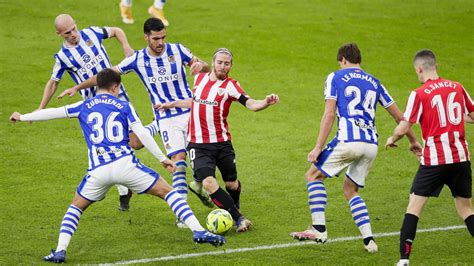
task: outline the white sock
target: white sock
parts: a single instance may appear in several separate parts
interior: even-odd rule
[[[166,1],[167,0],[155,0],[154,3],[154,7],[158,9],[163,9],[164,5]]]
[[[70,242],[72,236],[76,230],[81,216],[83,211],[71,204],[68,209],[62,221],[56,251],[66,250]]]
[[[128,194],[128,188],[122,185],[117,184],[116,186],[120,196],[123,196]]]
[[[133,6],[132,5],[132,0],[121,0],[121,2],[122,6],[129,7]]]
[[[174,189],[168,193],[165,197],[166,202],[168,203],[170,207],[177,217],[187,225],[190,230],[194,231],[203,231],[205,230],[201,225],[186,202],[176,190]]]

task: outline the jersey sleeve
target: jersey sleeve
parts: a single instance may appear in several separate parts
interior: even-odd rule
[[[378,99],[378,101],[384,108],[388,108],[390,106],[395,102],[384,86],[380,84],[381,91],[380,95]]]
[[[72,118],[78,117],[83,106],[84,101],[80,101],[69,105],[64,106],[65,112],[67,116],[67,117]]]
[[[232,80],[231,80],[227,86],[228,94],[231,98],[234,101],[238,101],[239,99],[242,95],[245,97],[249,98],[249,97],[241,87],[238,81]]]
[[[93,26],[88,29],[92,30],[99,40],[100,42],[104,39],[106,39],[110,37],[111,35],[111,28],[109,27],[101,27]]]
[[[179,43],[178,42],[177,46],[179,50],[182,60],[184,64],[190,64],[188,63],[192,60],[193,56],[192,52],[186,47],[183,45]]]
[[[141,125],[141,121],[139,117],[131,103],[128,104],[129,108],[129,111],[127,115],[127,117],[129,125],[131,125],[135,123],[140,123]]]
[[[135,51],[132,55],[128,57],[123,60],[116,66],[121,74],[125,74],[134,70],[137,69],[137,63],[138,51]]]
[[[329,99],[337,100],[337,88],[335,85],[334,78],[335,74],[333,73],[332,73],[328,75],[326,79],[324,92],[324,96],[326,100]]]
[[[406,121],[414,124],[419,122],[423,109],[422,107],[421,100],[416,91],[412,91],[407,102],[407,103],[404,114],[403,115],[403,119]]]
[[[67,69],[66,65],[60,60],[57,54],[55,56],[55,63],[53,67],[52,76],[51,74],[51,79],[56,81],[60,81],[62,78],[66,69]]]
[[[472,99],[468,93],[465,89],[466,88],[462,87],[463,91],[463,97],[465,102],[465,106],[466,114],[468,114],[474,112],[474,103]]]

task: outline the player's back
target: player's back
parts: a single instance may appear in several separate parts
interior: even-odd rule
[[[350,142],[351,141],[359,141],[377,144],[378,140],[378,136],[375,124],[375,117],[377,102],[386,108],[392,104],[393,100],[385,89],[376,78],[359,68],[345,68],[330,74],[326,82],[326,99],[335,99],[337,104],[338,128],[338,132],[336,138],[340,141]]]
[[[110,94],[100,94],[93,98],[83,102],[79,115],[79,119],[87,145],[89,149],[89,168],[93,169],[97,167],[114,161],[122,157],[133,153],[129,145],[129,124],[135,121],[130,121],[131,111],[131,107],[128,102],[122,101],[116,97]]]
[[[425,147],[422,158],[422,164],[431,165],[446,164],[467,161],[469,157],[465,138],[464,115],[466,111],[466,92],[460,83],[440,78],[426,81],[422,86],[411,93],[404,116],[407,121],[414,123],[419,122],[421,127]]]

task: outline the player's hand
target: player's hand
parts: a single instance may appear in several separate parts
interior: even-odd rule
[[[273,105],[278,103],[279,101],[279,96],[275,94],[269,94],[271,95],[267,95],[265,100],[266,100],[267,105]]]
[[[165,169],[166,169],[171,173],[173,173],[175,171],[176,167],[175,162],[173,162],[173,161],[169,159],[166,159],[162,162],[161,163]]]
[[[388,138],[385,145],[385,149],[388,149],[389,147],[394,148],[399,146],[393,141],[393,136],[392,136]]]
[[[322,150],[323,149],[319,148],[315,147],[312,151],[310,151],[307,157],[308,162],[315,163],[317,162],[317,159]]]
[[[202,62],[198,61],[194,62],[190,67],[190,71],[191,75],[195,75],[199,73],[200,73],[204,66],[204,64]]]
[[[68,95],[71,97],[75,95],[76,91],[76,86],[73,87],[65,90],[56,98],[61,99],[65,96]]]
[[[13,123],[18,122],[16,121],[21,121],[20,118],[21,114],[19,112],[15,112],[10,116],[9,120]]]
[[[125,57],[128,57],[134,54],[135,51],[129,46],[124,48],[123,49]]]
[[[420,143],[418,142],[414,142],[416,143],[410,143],[410,148],[409,146],[410,151],[414,153],[418,157],[422,155],[422,147]]]
[[[158,103],[153,106],[155,110],[157,110],[161,112],[163,112],[169,109],[174,107],[174,102],[168,102],[164,103]]]

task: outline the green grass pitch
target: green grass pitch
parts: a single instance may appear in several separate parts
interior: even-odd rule
[[[231,74],[252,97],[259,99],[272,92],[280,94],[281,104],[259,113],[252,113],[236,103],[232,108],[229,121],[237,156],[238,173],[243,185],[242,212],[256,224],[252,231],[243,234],[229,233],[226,246],[217,249],[208,245],[195,245],[188,230],[177,229],[171,212],[165,202],[152,197],[133,195],[130,212],[122,213],[117,210],[118,196],[116,189],[111,189],[106,199],[93,205],[84,215],[68,249],[68,262],[75,264],[104,263],[279,244],[294,243],[288,232],[305,229],[310,222],[304,174],[308,167],[306,156],[314,145],[324,107],[323,90],[326,75],[337,69],[336,52],[341,44],[356,41],[362,50],[364,69],[381,80],[402,109],[411,90],[419,86],[412,64],[412,56],[418,49],[429,48],[437,53],[440,76],[461,82],[474,97],[474,19],[474,2],[469,0],[367,1],[215,0],[211,1],[173,0],[166,3],[165,12],[171,24],[167,33],[167,42],[182,42],[199,57],[209,62],[216,47],[227,47],[234,52],[234,65]],[[138,49],[145,47],[142,28],[151,0],[134,1],[135,25],[126,25],[121,22],[117,1],[2,0],[0,4],[0,199],[0,265],[41,264],[41,258],[55,248],[61,220],[87,167],[86,147],[77,121],[61,120],[29,124],[9,124],[8,117],[13,111],[28,112],[37,108],[54,62],[52,55],[59,50],[61,39],[55,35],[53,20],[59,13],[69,13],[75,18],[79,28],[91,26],[118,26],[124,29],[133,48]],[[361,239],[348,241],[200,257],[160,262],[166,264],[319,264],[390,265],[398,260],[398,236],[377,238],[380,250],[376,255],[364,252]],[[365,188],[359,192],[367,203],[374,233],[398,232],[408,200],[408,192],[418,161],[408,152],[405,138],[398,149],[386,151],[381,147]],[[411,261],[414,265],[465,265],[474,263],[473,240],[465,229],[417,234]],[[359,235],[341,191],[342,178],[334,178],[326,182],[328,196],[327,225],[330,239]],[[449,191],[445,188],[440,197],[429,202],[419,223],[419,229],[464,224],[457,216]],[[149,98],[137,76],[129,73],[123,81],[134,105],[145,124],[152,118]],[[382,144],[396,126],[386,112],[378,106],[377,124]],[[112,63],[117,64],[124,57],[117,41],[113,39],[104,42]],[[142,161],[164,175],[169,182],[170,177],[146,150],[136,152]],[[199,220],[203,223],[209,210],[190,194],[189,202]],[[79,96],[59,101],[53,100],[48,107],[56,107],[79,100]],[[469,143],[474,144],[474,126],[468,124],[466,134]],[[59,90],[71,87],[73,81],[65,75]]]

